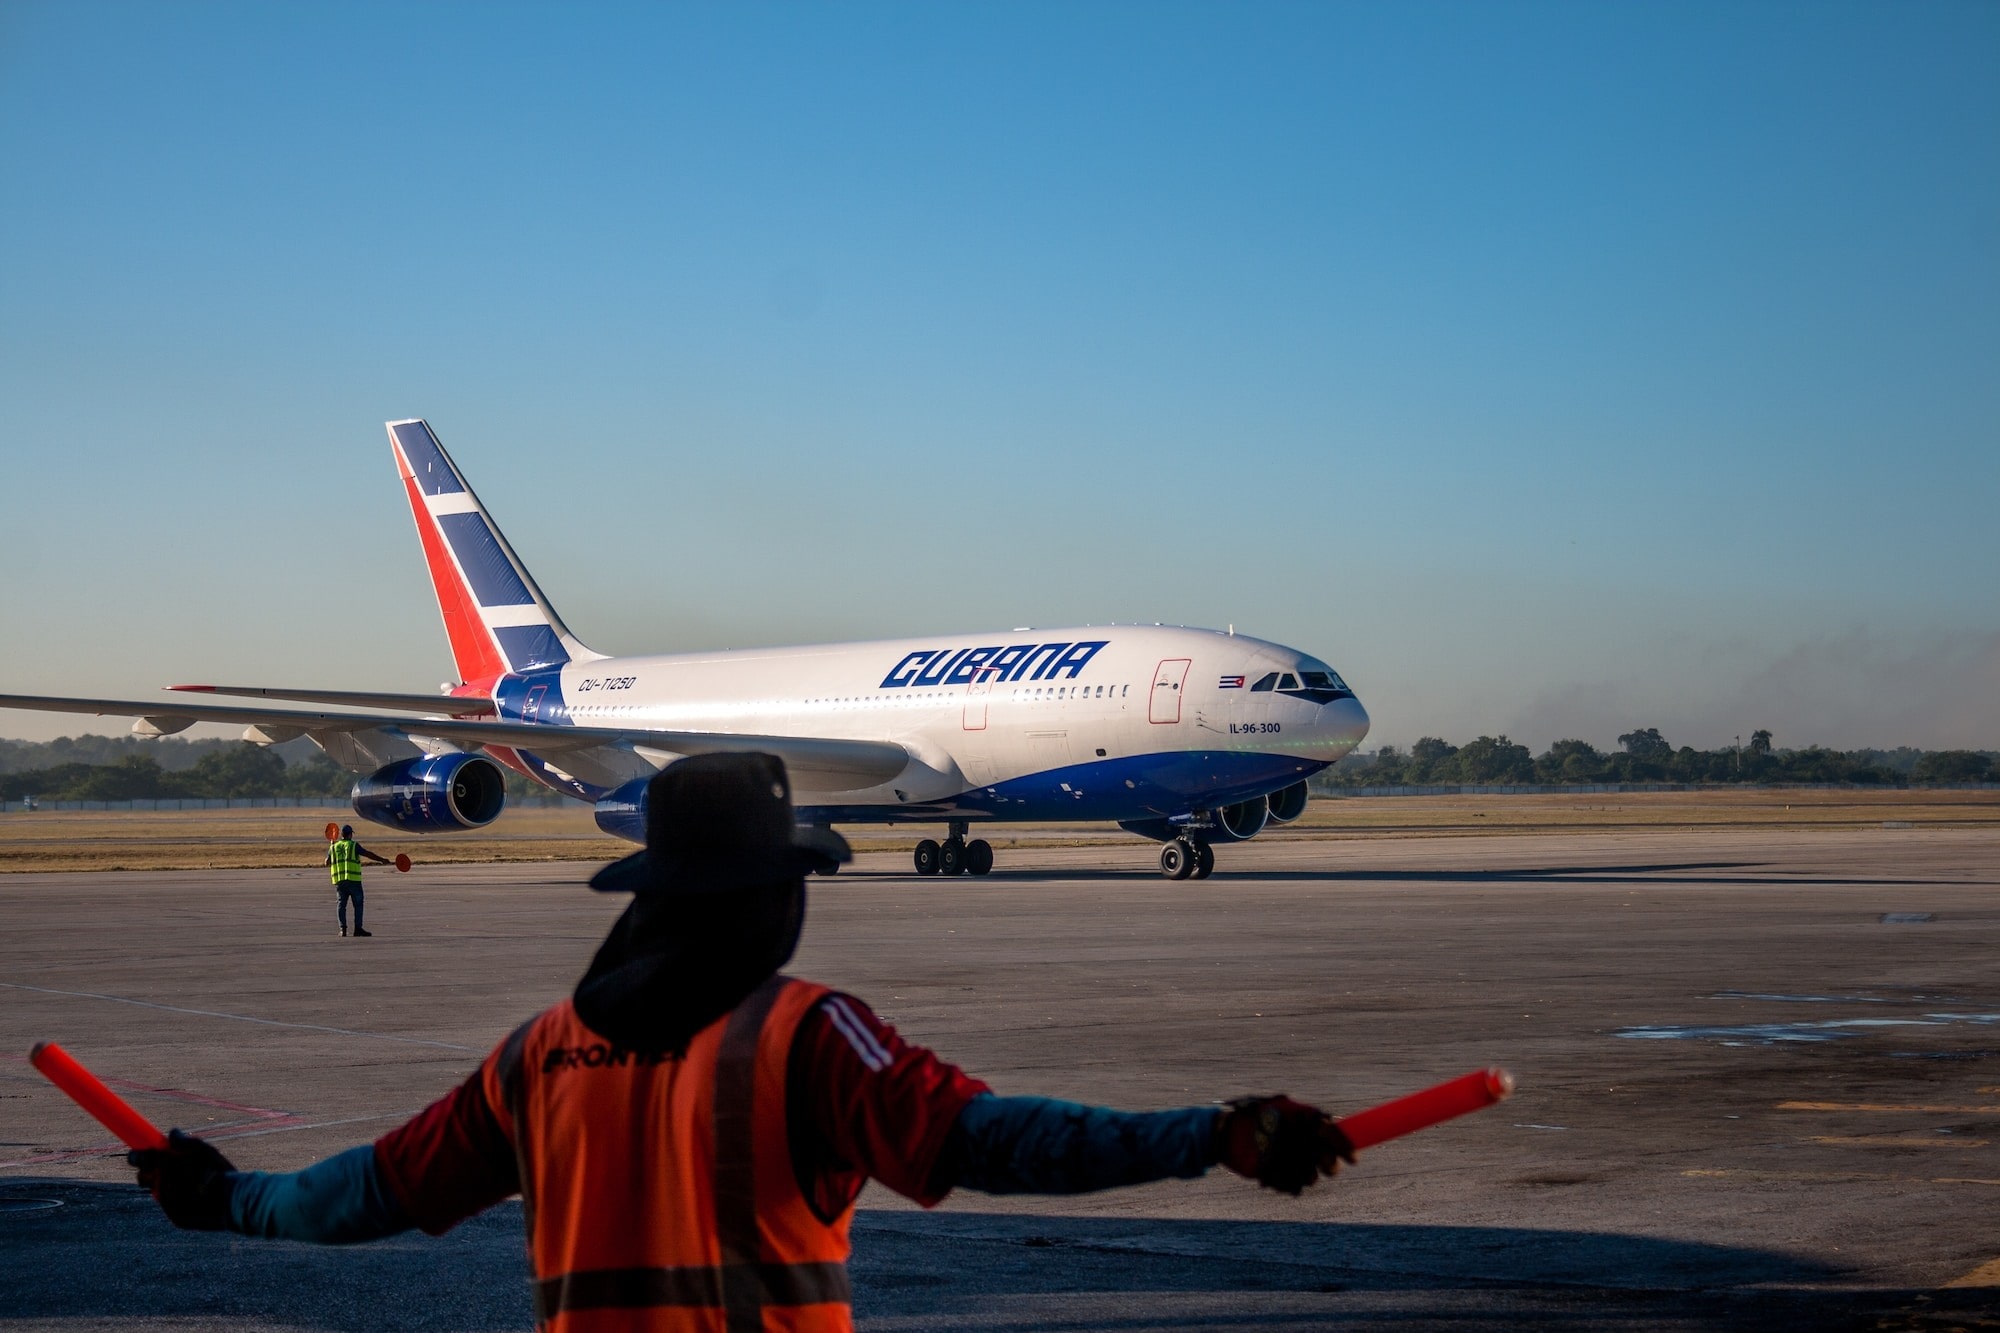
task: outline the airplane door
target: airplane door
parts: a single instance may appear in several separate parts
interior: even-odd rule
[[[548,686],[539,684],[532,687],[525,698],[522,711],[522,720],[527,721],[537,721],[541,703]]]
[[[1186,677],[1191,666],[1191,659],[1169,659],[1160,662],[1156,670],[1149,703],[1149,721],[1155,724],[1175,724],[1181,720],[1182,696]]]
[[[962,729],[968,731],[981,731],[987,727],[988,707],[991,687],[999,672],[997,668],[984,668],[975,673],[975,678],[968,684],[962,716]]]

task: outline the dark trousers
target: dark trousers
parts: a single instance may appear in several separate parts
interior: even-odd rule
[[[364,898],[362,885],[359,881],[342,883],[337,886],[339,898],[337,916],[342,930],[347,930],[347,907],[349,899],[353,899],[354,919],[353,929],[358,932],[363,929],[363,914]]]

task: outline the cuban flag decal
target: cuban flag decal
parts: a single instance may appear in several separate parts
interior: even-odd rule
[[[1246,678],[1242,675],[1221,676],[1219,683],[1219,688],[1226,689],[1235,689],[1244,687]]]

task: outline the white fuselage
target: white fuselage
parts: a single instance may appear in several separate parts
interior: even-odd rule
[[[499,691],[501,716],[548,724],[898,742],[913,756],[902,774],[874,786],[849,790],[813,789],[803,778],[794,797],[802,811],[845,820],[935,817],[1144,819],[1210,808],[1285,788],[1342,757],[1367,734],[1367,714],[1326,665],[1294,649],[1245,636],[1173,627],[1106,627],[593,660],[511,678]],[[548,768],[523,749],[524,766],[547,785],[587,799],[599,799],[614,778]],[[1303,688],[1306,672],[1338,688]],[[1291,690],[1272,687],[1274,672]]]

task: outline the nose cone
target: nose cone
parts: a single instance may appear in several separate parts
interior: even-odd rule
[[[1368,732],[1371,723],[1367,713],[1356,697],[1348,696],[1322,705],[1316,727],[1316,740],[1324,758],[1330,761],[1338,760],[1359,745]]]

